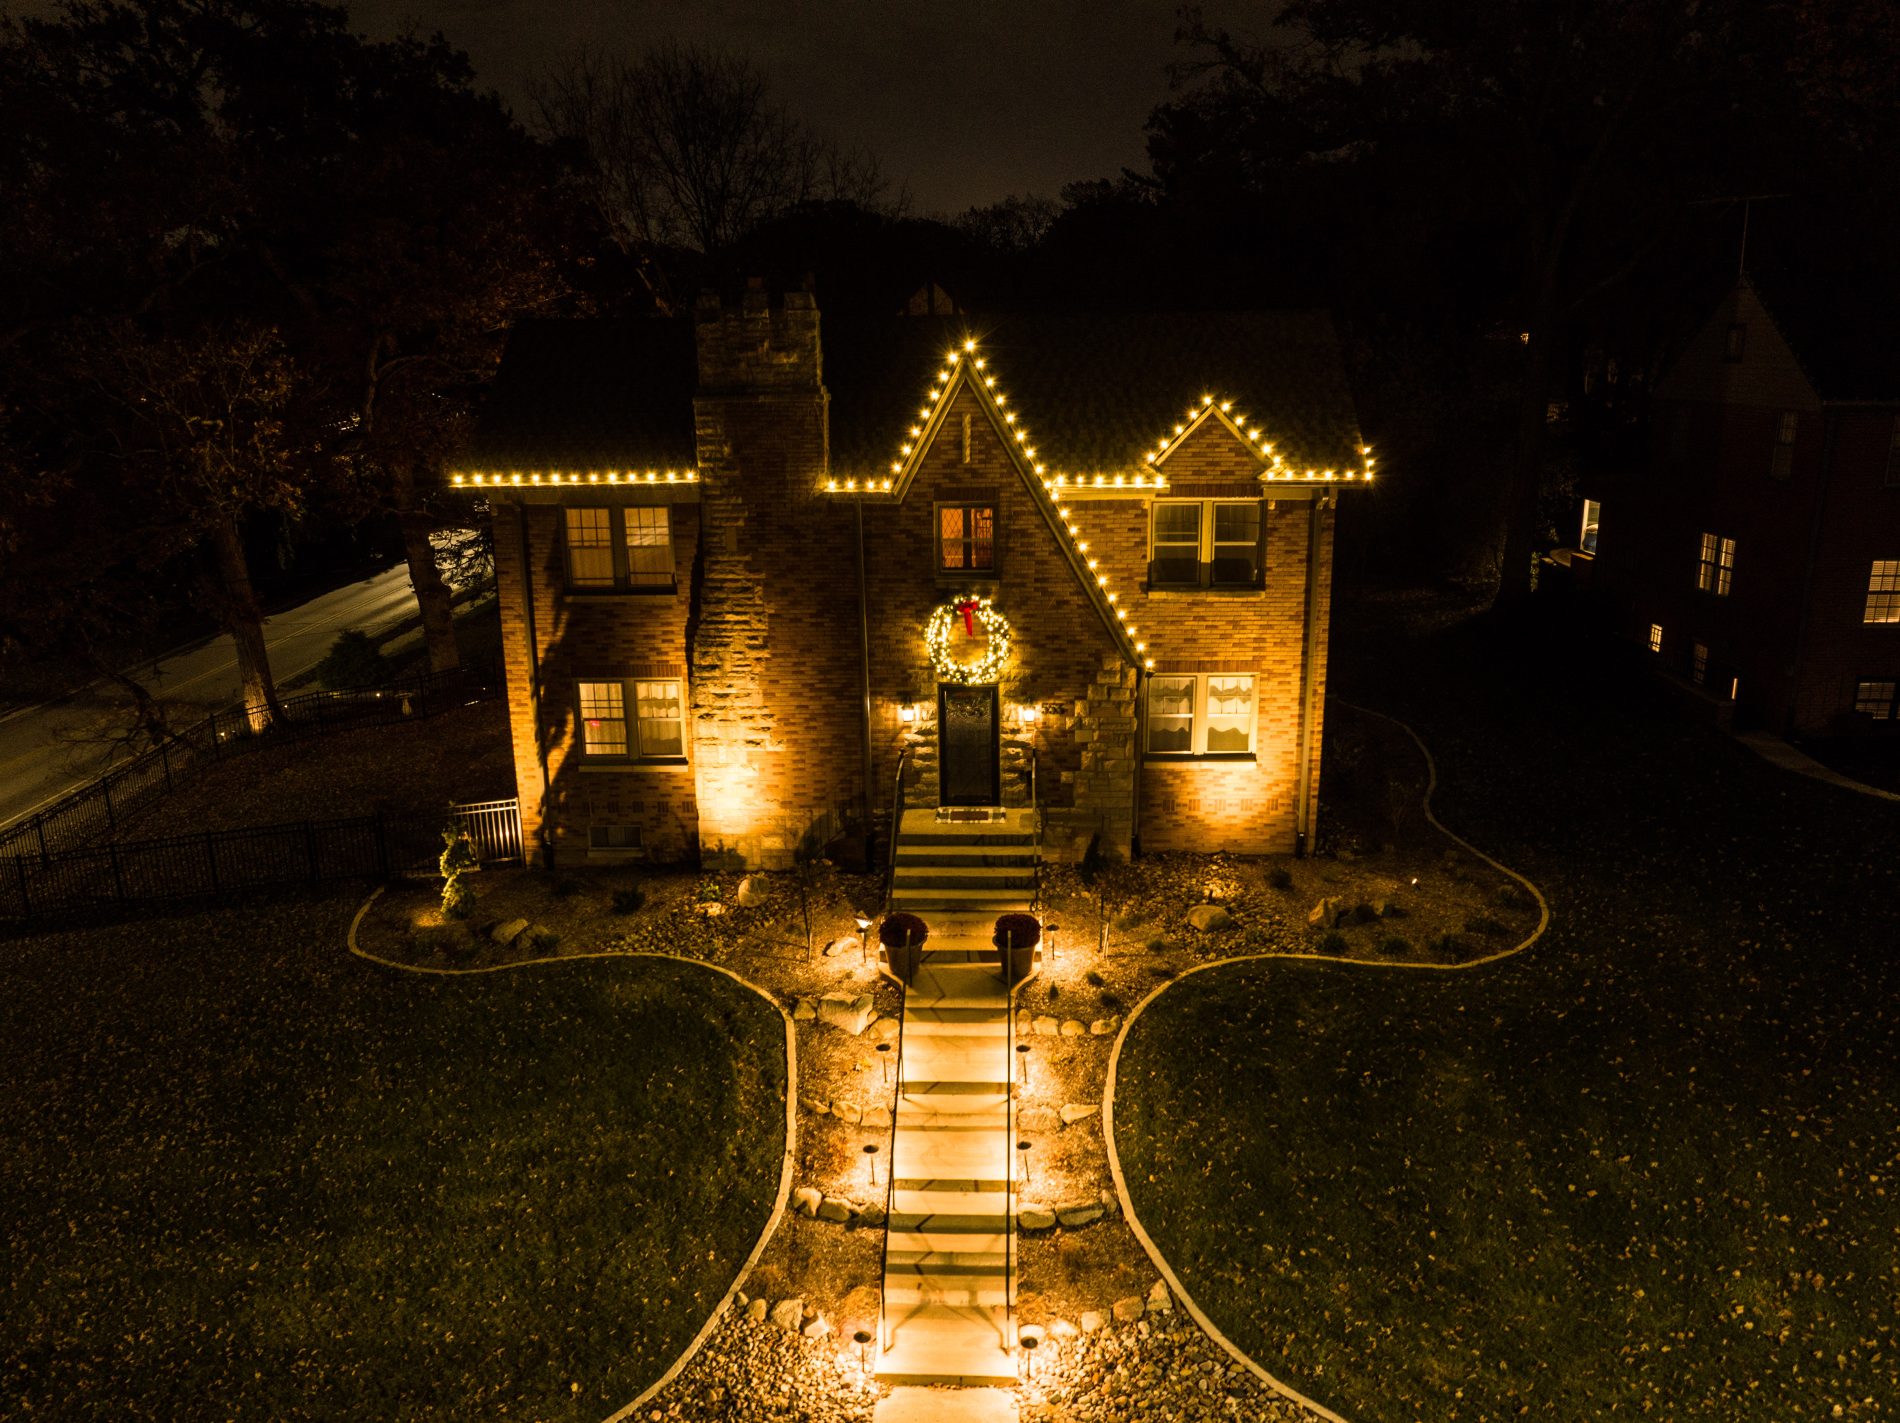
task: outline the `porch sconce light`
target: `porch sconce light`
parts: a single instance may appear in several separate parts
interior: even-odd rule
[[[900,722],[907,724],[913,723],[917,720],[918,708],[913,702],[900,705],[898,712]]]
[[[1040,713],[1038,707],[1033,704],[1025,703],[1018,706],[1018,716],[1021,723],[1025,725],[1032,725],[1038,720]]]

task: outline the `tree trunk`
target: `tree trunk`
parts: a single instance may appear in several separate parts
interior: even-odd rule
[[[1504,521],[1497,607],[1511,611],[1526,605],[1533,589],[1533,558],[1540,498],[1543,447],[1547,421],[1554,303],[1546,295],[1534,304],[1525,359],[1520,378],[1510,472],[1503,508]]]
[[[282,712],[269,663],[262,613],[256,599],[235,515],[217,517],[209,534],[215,585],[216,615],[235,643],[246,718],[253,731],[263,732],[281,718]]]
[[[413,490],[405,489],[405,508],[399,516],[406,559],[421,618],[431,672],[444,672],[459,665],[459,651],[454,630],[451,591],[439,572],[430,536],[433,527],[427,516],[407,506],[413,502]]]

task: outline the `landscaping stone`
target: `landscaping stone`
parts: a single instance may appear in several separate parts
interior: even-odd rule
[[[808,997],[802,997],[796,1000],[792,1013],[792,1017],[795,1022],[814,1021],[818,1015],[814,1001]]]
[[[1105,1208],[1099,1203],[1084,1203],[1059,1208],[1056,1213],[1058,1221],[1065,1227],[1074,1228],[1085,1226],[1103,1218],[1106,1213]]]
[[[1085,1036],[1087,1032],[1087,1026],[1078,1019],[1066,1019],[1061,1022],[1059,1032],[1062,1037],[1068,1038]]]
[[[864,1109],[861,1115],[861,1124],[866,1127],[889,1129],[892,1125],[892,1114],[889,1106],[875,1105]]]
[[[828,1115],[830,1110],[828,1103],[807,1097],[800,1097],[801,1108],[811,1114],[821,1116]]]
[[[847,1223],[853,1214],[851,1206],[840,1198],[824,1198],[816,1210],[817,1218],[835,1223]]]
[[[883,1202],[874,1202],[859,1208],[859,1224],[869,1227],[881,1227],[885,1225],[887,1218],[886,1210]]]
[[[895,1042],[899,1035],[900,1026],[896,1018],[879,1017],[873,1021],[869,1030],[873,1039],[880,1042]]]
[[[861,1110],[857,1105],[840,1101],[832,1101],[831,1106],[832,1115],[848,1125],[860,1125],[862,1117]]]
[[[1100,1193],[1100,1200],[1106,1216],[1114,1217],[1121,1215],[1121,1205],[1119,1197],[1112,1188],[1104,1188]]]
[[[809,1186],[796,1186],[791,1193],[791,1207],[794,1212],[809,1217],[815,1217],[823,1199],[822,1193],[817,1188]]]
[[[749,876],[741,880],[736,893],[736,901],[740,907],[751,908],[762,906],[769,897],[767,885],[757,877]]]
[[[1308,913],[1307,922],[1309,926],[1335,925],[1343,909],[1343,899],[1337,896],[1327,896],[1318,901]]]
[[[1024,1206],[1018,1209],[1017,1222],[1019,1229],[1026,1231],[1039,1231],[1053,1228],[1056,1223],[1056,1217],[1054,1212],[1042,1207]]]
[[[1141,1319],[1145,1311],[1145,1304],[1142,1298],[1137,1296],[1130,1296],[1116,1301],[1112,1307],[1113,1316],[1117,1322],[1126,1324],[1133,1323]]]
[[[1088,1026],[1089,1035],[1095,1037],[1104,1037],[1112,1035],[1116,1032],[1120,1024],[1120,1015],[1113,1015],[1109,1017],[1093,1020]]]
[[[805,1325],[802,1331],[803,1338],[813,1340],[819,1340],[828,1337],[833,1331],[832,1326],[824,1316],[821,1314]]]
[[[1078,1337],[1080,1332],[1075,1324],[1064,1318],[1056,1318],[1050,1326],[1050,1336],[1058,1341],[1067,1341]]]
[[[1060,1109],[1059,1115],[1063,1124],[1067,1126],[1086,1119],[1097,1114],[1100,1110],[1099,1104],[1087,1104],[1065,1103]]]
[[[1082,1312],[1079,1318],[1081,1332],[1085,1335],[1093,1335],[1103,1329],[1105,1321],[1101,1313],[1092,1310]]]
[[[867,994],[854,998],[845,994],[834,993],[824,995],[817,1004],[818,1020],[855,1036],[861,1035],[869,1025],[875,1013],[873,998]]]
[[[1195,905],[1189,912],[1188,921],[1192,927],[1202,932],[1219,932],[1231,929],[1236,925],[1233,917],[1223,906],[1212,904]]]
[[[762,1298],[757,1298],[750,1301],[746,1308],[746,1312],[751,1321],[756,1324],[763,1324],[766,1320],[769,1306],[767,1301]]]
[[[1151,1287],[1147,1297],[1147,1309],[1151,1312],[1170,1312],[1172,1308],[1171,1294],[1165,1281],[1157,1280]]]
[[[497,923],[490,932],[489,936],[492,942],[504,947],[510,946],[528,930],[530,921],[518,918]]]
[[[1033,1020],[1033,1028],[1036,1035],[1043,1036],[1057,1036],[1060,1030],[1060,1021],[1054,1015],[1037,1015]]]
[[[769,1318],[774,1325],[788,1333],[797,1332],[803,1327],[804,1307],[802,1299],[794,1298],[781,1301],[772,1307]]]

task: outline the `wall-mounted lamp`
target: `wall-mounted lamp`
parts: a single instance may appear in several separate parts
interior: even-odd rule
[[[1040,712],[1036,705],[1024,703],[1018,707],[1018,716],[1021,723],[1025,725],[1031,725],[1039,719]]]
[[[900,722],[907,724],[913,723],[917,720],[918,712],[917,704],[912,703],[901,704],[898,710]]]

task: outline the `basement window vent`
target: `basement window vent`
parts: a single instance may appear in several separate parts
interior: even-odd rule
[[[621,854],[641,852],[644,847],[641,827],[632,825],[595,825],[590,828],[590,852]]]

